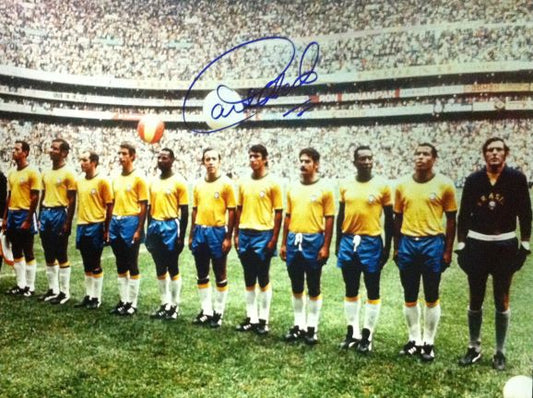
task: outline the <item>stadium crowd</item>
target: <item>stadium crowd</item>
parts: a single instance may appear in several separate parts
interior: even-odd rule
[[[189,80],[205,65],[225,50],[251,39],[277,35],[294,39],[298,52],[290,69],[291,75],[296,73],[302,51],[308,43],[316,38],[320,45],[319,73],[363,71],[421,65],[493,61],[524,61],[532,59],[531,37],[533,32],[530,23],[533,7],[529,1],[519,0],[508,3],[477,0],[464,3],[432,0],[371,1],[353,2],[342,0],[327,2],[309,2],[302,0],[217,3],[216,7],[209,1],[173,1],[169,0],[116,2],[111,1],[95,2],[49,0],[38,2],[7,0],[0,5],[2,63],[10,65],[53,72],[135,79]],[[237,52],[208,70],[206,78],[227,79],[269,77],[273,73],[282,71],[289,61],[291,47],[267,41]],[[310,53],[306,58],[307,64],[314,59]]]
[[[0,168],[5,171],[11,166],[11,152],[15,139],[24,139],[31,144],[30,161],[41,169],[49,167],[50,161],[47,153],[53,138],[62,137],[73,145],[69,161],[78,171],[77,158],[81,152],[90,148],[101,155],[101,168],[111,175],[121,170],[117,158],[117,151],[121,141],[132,141],[138,148],[136,166],[149,176],[156,175],[156,155],[162,147],[170,147],[176,154],[175,169],[191,182],[203,174],[200,162],[202,148],[217,147],[222,154],[223,170],[233,178],[237,179],[249,173],[247,148],[254,143],[263,143],[269,150],[272,173],[288,180],[298,179],[297,154],[302,147],[313,146],[322,153],[321,172],[324,177],[331,179],[340,179],[352,176],[354,171],[350,164],[353,151],[358,145],[369,144],[375,151],[375,172],[392,180],[411,171],[412,165],[410,161],[416,144],[421,141],[434,143],[439,151],[438,170],[451,177],[457,186],[462,186],[467,175],[482,166],[479,150],[486,137],[499,136],[505,139],[511,148],[508,164],[521,169],[526,175],[529,181],[533,181],[533,167],[532,162],[533,144],[530,138],[533,122],[527,119],[493,121],[467,121],[385,125],[298,128],[237,128],[212,134],[198,134],[185,130],[167,129],[160,143],[151,145],[142,142],[138,137],[135,128],[115,127],[98,127],[50,124],[25,121],[0,120],[0,130],[4,132],[4,142],[0,149]]]

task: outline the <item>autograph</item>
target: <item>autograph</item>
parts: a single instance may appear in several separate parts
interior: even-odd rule
[[[317,81],[318,75],[315,69],[319,61],[319,44],[315,41],[310,42],[303,51],[298,66],[298,76],[292,81],[287,81],[287,73],[295,58],[296,52],[296,46],[289,38],[280,36],[271,36],[248,41],[233,47],[214,59],[200,71],[189,87],[184,99],[182,109],[183,119],[188,129],[197,133],[212,133],[233,127],[253,117],[259,108],[263,107],[271,100],[287,95],[298,87],[311,84]],[[229,124],[235,115],[239,116],[238,121],[218,129],[206,130],[197,130],[191,127],[186,118],[186,104],[195,85],[210,68],[225,57],[236,51],[252,44],[267,41],[278,41],[286,43],[292,51],[289,61],[274,79],[270,80],[263,88],[255,88],[249,89],[244,99],[236,99],[233,90],[222,83],[216,87],[217,101],[210,110],[211,118],[215,120],[222,119],[227,119]],[[302,109],[296,114],[299,117],[312,106],[309,99],[302,104],[297,105],[283,114],[283,118],[300,108]],[[304,67],[307,62],[308,68]]]

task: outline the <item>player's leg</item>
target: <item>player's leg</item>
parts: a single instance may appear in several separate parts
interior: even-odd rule
[[[70,300],[70,283],[71,269],[67,254],[68,248],[68,235],[64,235],[58,234],[54,251],[54,256],[59,264],[59,289],[60,293],[49,301],[53,304],[64,304]]]
[[[60,290],[59,287],[59,266],[56,261],[54,248],[55,242],[51,232],[43,230],[46,224],[44,213],[41,217],[40,237],[44,254],[46,266],[46,275],[48,283],[48,289],[46,293],[38,298],[40,299],[38,300],[47,302],[59,295]]]
[[[117,282],[119,294],[119,301],[110,313],[117,315],[122,312],[128,300],[129,295],[128,290],[128,279],[129,279],[127,259],[127,248],[126,244],[122,238],[120,237],[111,240],[111,247],[115,257],[117,273]]]
[[[361,303],[359,293],[361,270],[353,260],[349,262],[344,262],[340,264],[345,287],[344,308],[344,312],[347,324],[347,333],[343,342],[341,342],[340,347],[345,349],[354,348],[357,346],[361,338],[359,323],[359,318]]]
[[[177,318],[181,301],[181,297],[182,281],[179,268],[179,254],[176,248],[168,253],[169,257],[168,258],[168,270],[170,278],[170,306],[165,317],[166,320],[174,320]]]
[[[305,343],[312,346],[318,342],[317,334],[318,330],[320,314],[323,302],[321,292],[321,280],[322,266],[306,266],[305,270],[308,294],[308,306],[307,327],[307,331],[305,335]]]
[[[259,262],[257,279],[258,279],[259,288],[258,297],[258,325],[256,329],[257,334],[263,335],[269,333],[269,327],[268,327],[270,315],[270,308],[272,297],[272,288],[269,275],[271,261],[272,257],[271,255],[267,255],[264,260]]]
[[[8,216],[8,222],[7,237],[11,243],[14,261],[13,266],[16,278],[16,282],[15,286],[6,291],[6,294],[11,295],[21,295],[24,293],[26,286],[26,266],[24,257],[23,252],[23,245],[21,233],[16,228],[10,229],[9,218]]]
[[[303,258],[298,254],[291,262],[287,261],[287,269],[291,284],[292,294],[292,304],[294,316],[294,321],[293,326],[286,334],[284,338],[286,342],[293,342],[303,337],[303,334],[306,329],[306,322],[305,305],[304,288],[305,276]]]
[[[36,231],[33,227],[28,231],[22,232],[22,250],[23,250],[26,267],[26,286],[24,294],[25,297],[30,297],[34,295],[35,289],[35,282],[37,265],[34,253],[34,234]]]
[[[213,328],[217,328],[221,326],[226,304],[228,292],[227,267],[227,255],[223,255],[223,256],[212,259],[213,269],[216,281],[216,288],[214,293],[213,310],[213,316],[210,322],[210,326]]]
[[[367,293],[367,301],[365,305],[365,313],[362,332],[361,341],[358,347],[358,352],[365,353],[372,351],[372,343],[374,331],[378,320],[381,307],[380,288],[380,273],[379,267],[375,272],[364,271],[364,280]]]
[[[245,293],[246,317],[236,328],[237,331],[245,332],[255,330],[258,323],[258,319],[256,285],[260,258],[253,252],[252,248],[247,248],[239,255],[243,269],[243,273],[245,285]],[[244,234],[240,233],[240,245],[246,245],[246,238]]]
[[[433,270],[425,267],[422,275],[423,281],[425,301],[423,344],[421,355],[422,361],[432,361],[435,356],[434,343],[437,330],[441,315],[441,309],[439,295],[439,289],[441,277],[441,271],[436,272]]]
[[[126,262],[129,274],[128,287],[128,298],[121,315],[129,316],[133,315],[137,312],[141,278],[138,263],[139,251],[141,242],[139,241],[127,246],[125,251],[126,257]]]
[[[78,303],[73,306],[76,308],[86,308],[90,301],[94,291],[93,280],[93,254],[91,242],[91,238],[85,234],[87,227],[80,224],[77,228],[77,234],[76,245],[80,252],[84,269],[84,276],[85,294],[83,299]]]
[[[162,231],[160,227],[161,223],[153,219],[148,228],[146,240],[146,246],[151,255],[155,265],[158,288],[160,299],[160,306],[150,317],[154,319],[164,319],[170,306],[170,277],[168,271],[167,263],[169,259],[169,253],[162,240]]]
[[[209,323],[213,315],[212,297],[209,274],[210,266],[210,258],[208,246],[204,244],[198,244],[197,247],[193,246],[193,251],[197,276],[197,287],[201,310],[193,322],[194,324],[203,325]],[[198,239],[198,235],[202,232],[197,229],[195,236],[195,240]]]

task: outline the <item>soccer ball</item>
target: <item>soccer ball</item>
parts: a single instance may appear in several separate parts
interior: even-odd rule
[[[532,378],[527,376],[522,375],[518,375],[511,378],[507,381],[504,387],[503,392],[503,398],[531,398],[533,393],[533,385]]]
[[[239,94],[233,90],[225,86],[219,86],[219,88],[212,91],[205,97],[202,109],[204,120],[209,127],[213,130],[219,130],[227,128],[242,121],[245,116],[243,111],[244,107],[241,101]]]
[[[137,128],[138,134],[141,139],[145,142],[151,144],[157,143],[161,138],[163,134],[165,126],[163,121],[156,116],[151,115],[147,115],[142,117],[139,121]]]

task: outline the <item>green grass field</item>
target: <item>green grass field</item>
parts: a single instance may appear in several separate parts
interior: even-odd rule
[[[382,310],[374,341],[374,352],[366,357],[340,350],[337,345],[345,335],[342,277],[332,257],[324,270],[323,283],[324,303],[317,346],[287,345],[280,336],[293,324],[289,283],[284,264],[276,258],[271,271],[274,291],[270,335],[263,337],[235,332],[234,327],[244,316],[242,270],[233,250],[229,262],[230,293],[223,327],[217,330],[197,327],[190,323],[199,310],[192,257],[187,250],[181,257],[181,270],[184,281],[181,314],[176,322],[151,321],[149,314],[159,306],[154,266],[148,253],[141,253],[142,280],[138,314],[130,319],[109,315],[108,311],[118,300],[114,261],[110,248],[104,250],[104,305],[97,311],[73,308],[73,304],[83,296],[83,272],[78,252],[71,246],[72,276],[72,300],[64,306],[53,306],[36,300],[0,295],[0,397],[108,396],[141,397],[203,396],[314,397],[499,397],[506,379],[518,374],[531,374],[533,347],[533,319],[532,315],[533,257],[515,277],[512,293],[512,317],[507,350],[508,370],[499,374],[491,368],[494,340],[492,290],[488,290],[485,308],[483,330],[485,355],[480,364],[465,369],[457,366],[457,359],[465,352],[467,341],[467,288],[465,274],[454,264],[443,276],[441,299],[443,313],[436,342],[437,358],[432,364],[424,364],[412,358],[400,358],[397,353],[408,337],[402,312],[402,291],[395,265],[390,261],[384,270],[382,281]],[[38,255],[37,294],[43,293],[47,286],[40,243],[36,240]],[[13,270],[4,265],[0,274],[0,290],[4,291],[14,284]]]

